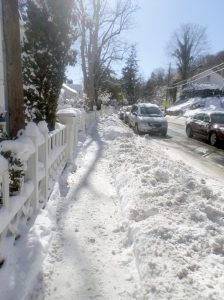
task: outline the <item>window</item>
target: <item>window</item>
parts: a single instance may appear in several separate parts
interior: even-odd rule
[[[193,118],[196,120],[201,120],[202,121],[204,119],[203,114],[196,114]]]
[[[209,115],[205,114],[204,115],[204,122],[209,122],[210,120]]]
[[[220,124],[224,124],[224,114],[212,114],[211,117],[211,121],[214,123]]]
[[[141,107],[140,110],[140,114],[143,115],[160,115],[161,117],[162,113],[157,107],[149,107],[145,106],[147,107]]]
[[[131,113],[136,112],[137,112],[138,108],[136,105],[134,105],[131,110]]]

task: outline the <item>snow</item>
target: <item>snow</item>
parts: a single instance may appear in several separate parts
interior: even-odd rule
[[[23,161],[27,161],[31,154],[35,152],[35,148],[31,138],[28,137],[24,135],[23,135],[18,138],[19,139],[13,140],[6,140],[1,142],[1,151],[6,151],[10,150],[14,153],[16,154],[17,158],[18,158]]]
[[[13,152],[16,156],[18,158],[24,162],[28,160],[28,159],[35,151],[35,146],[32,140],[32,138],[36,138],[37,144],[38,145],[40,145],[44,143],[44,138],[43,134],[47,132],[48,132],[47,125],[45,121],[41,121],[37,126],[34,122],[28,122],[25,128],[20,130],[17,135],[17,139],[13,140],[5,140],[1,142],[0,147],[1,151],[7,151],[9,150]]]
[[[38,127],[40,131],[44,134],[48,133],[49,131],[47,125],[48,124],[44,121],[41,121],[38,123]]]
[[[64,83],[63,82],[63,86],[62,84],[63,88],[64,88],[71,92],[75,94],[78,94],[78,92],[74,89],[70,87]]]
[[[1,174],[7,170],[8,168],[8,163],[6,159],[0,155],[0,174]]]
[[[8,244],[8,258],[0,271],[1,295],[3,300],[20,299],[29,300],[54,299],[77,300],[100,299],[122,300],[137,299],[210,300],[223,300],[224,230],[224,198],[223,177],[216,179],[184,162],[184,158],[177,158],[147,137],[137,136],[119,120],[116,115],[102,117],[98,123],[91,127],[87,138],[81,137],[73,164],[67,167],[55,187],[46,207],[37,214],[26,224],[21,225],[22,234],[13,247]]]
[[[68,108],[60,109],[57,111],[57,115],[71,116],[75,117],[81,114],[81,110],[73,107],[66,107]]]
[[[189,85],[185,88],[182,90],[207,90],[205,89],[212,90],[222,90],[224,86],[222,85],[224,84],[215,84],[203,83],[205,84],[201,83],[197,84],[198,83],[189,83]]]
[[[194,97],[196,98],[191,98],[184,102],[180,104],[171,106],[168,110],[167,109],[168,114],[179,114],[185,116],[183,117],[188,117],[195,113],[199,110],[224,110],[224,98],[222,97],[208,97],[204,98],[198,97]]]
[[[37,145],[39,145],[43,144],[45,140],[43,135],[40,130],[40,128],[33,122],[29,122],[26,127],[24,131],[24,135],[28,136],[29,137],[35,137],[37,142]],[[44,125],[40,125],[40,127],[42,126]]]

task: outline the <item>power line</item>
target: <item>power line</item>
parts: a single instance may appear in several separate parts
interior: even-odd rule
[[[204,70],[204,71],[197,74],[191,77],[190,79],[192,78],[193,78],[197,77],[206,72],[214,69],[219,68],[224,65],[224,61],[223,63],[217,65],[211,68]],[[186,80],[183,80],[177,83],[176,85],[178,85],[182,83],[187,83],[187,82],[189,79],[184,79]],[[216,71],[220,71],[218,70],[213,70]]]
[[[201,76],[197,78],[195,78],[197,76],[194,76],[184,81],[182,81],[183,83],[180,82],[176,84],[171,86],[172,87],[167,87],[167,89],[171,89],[179,87],[184,85],[185,84],[193,83],[198,81],[199,80],[204,78],[217,72],[224,70],[224,66],[223,68],[220,68],[216,70],[208,69],[204,71],[199,74],[198,75],[198,76],[210,70],[212,70],[212,72],[208,73],[203,76]],[[196,79],[193,80],[191,79],[194,78]]]
[[[195,75],[185,80],[183,80],[179,82],[176,84],[172,85],[172,87],[168,87],[168,89],[169,89],[181,86],[190,82],[194,82],[200,79],[205,78],[205,77],[210,75],[216,72],[223,70],[224,68],[220,68],[223,66],[224,66],[224,62],[211,68],[207,69],[202,72]],[[209,71],[213,71],[208,74],[208,73],[204,76],[200,76],[203,74]],[[200,78],[197,78],[198,77]],[[193,79],[195,80],[192,80]]]

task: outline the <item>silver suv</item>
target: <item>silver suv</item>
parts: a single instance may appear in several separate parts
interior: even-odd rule
[[[157,105],[149,103],[139,103],[133,105],[129,117],[129,121],[130,127],[133,127],[136,133],[140,134],[141,133],[158,133],[164,136],[166,136],[168,127],[168,124],[166,119],[161,111]]]

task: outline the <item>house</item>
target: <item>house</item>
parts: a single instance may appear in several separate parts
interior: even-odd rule
[[[188,83],[204,84],[215,85],[213,86],[219,89],[223,89],[224,85],[224,79],[221,75],[214,71],[210,70],[205,70],[207,71],[204,71],[188,80]]]
[[[214,96],[223,96],[224,94],[224,78],[218,73],[210,69],[202,72],[194,76],[187,80],[187,82],[183,88],[183,86],[179,86],[177,90],[177,94],[176,101],[177,103],[193,97],[202,97],[202,98]]]
[[[85,105],[86,98],[81,85],[75,84],[74,85],[71,81],[70,83],[64,83],[62,86],[61,92],[59,100],[59,108],[67,106],[71,106],[77,108],[83,108]]]

